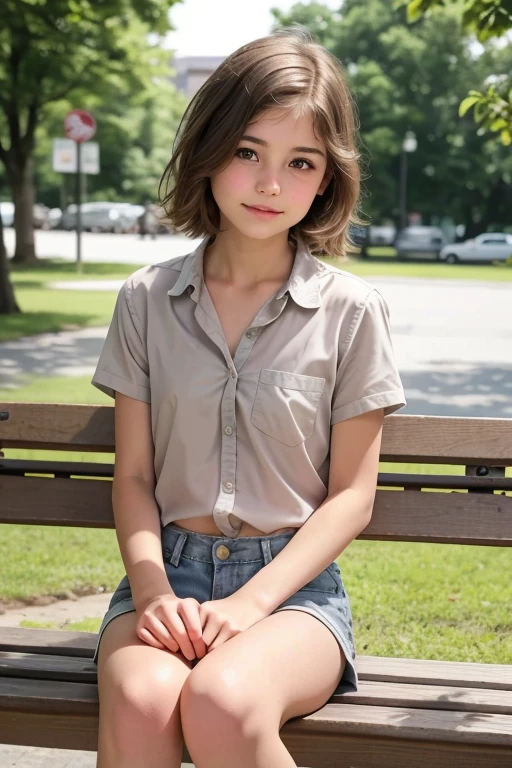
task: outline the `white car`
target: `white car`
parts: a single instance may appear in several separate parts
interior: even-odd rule
[[[12,227],[14,224],[14,203],[6,201],[4,202],[0,202],[0,214],[2,218],[2,222],[4,227]]]
[[[453,264],[465,261],[472,262],[482,262],[505,261],[512,256],[512,235],[505,233],[485,233],[460,243],[453,243],[443,247],[439,256],[440,260]]]

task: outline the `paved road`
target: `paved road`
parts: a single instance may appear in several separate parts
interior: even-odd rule
[[[396,359],[404,383],[408,405],[400,413],[458,416],[512,417],[512,283],[402,278],[367,277],[368,281],[382,292],[390,308]],[[42,335],[0,345],[0,388],[20,385],[24,374],[47,376],[54,375],[89,375],[93,371],[101,350],[106,328],[53,335]],[[164,236],[155,241],[141,241],[135,236],[96,235],[88,233],[84,236],[84,260],[133,261],[135,270],[137,263],[151,263],[187,253],[197,243],[181,236]],[[74,233],[37,231],[38,251],[41,256],[60,255],[73,259]],[[116,291],[122,282],[113,280],[106,288]]]
[[[139,264],[147,264],[154,263],[182,255],[193,249],[201,240],[191,240],[181,235],[162,235],[153,240],[147,238],[143,239],[136,235],[118,235],[95,233],[82,233],[82,261],[87,262],[116,262]],[[76,233],[72,232],[35,230],[36,251],[39,258],[50,258],[57,257],[70,261],[76,261]],[[14,250],[14,229],[5,229],[5,241],[8,254],[12,257]]]

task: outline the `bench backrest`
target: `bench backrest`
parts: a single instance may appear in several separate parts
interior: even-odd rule
[[[381,455],[383,462],[460,465],[465,467],[464,475],[380,473],[372,521],[359,538],[367,539],[459,543],[512,546],[512,477],[505,477],[505,468],[512,466],[512,419],[501,419],[392,415],[385,419]],[[114,526],[111,501],[111,484],[114,455],[109,463],[36,460],[24,461],[9,458],[7,450],[6,458],[0,458],[0,523],[46,524],[109,528]],[[35,450],[47,449],[65,452],[114,453],[114,406],[14,403],[0,403],[0,450],[19,448]]]

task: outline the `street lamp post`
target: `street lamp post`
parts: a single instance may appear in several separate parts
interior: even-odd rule
[[[416,151],[417,145],[417,141],[414,131],[408,130],[405,134],[402,144],[400,171],[400,225],[401,229],[405,228],[408,224],[407,203],[407,153]]]

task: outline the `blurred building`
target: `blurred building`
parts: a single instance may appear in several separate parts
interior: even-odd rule
[[[185,56],[181,57],[175,57],[171,63],[176,72],[173,81],[177,88],[189,98],[192,98],[197,91],[204,83],[226,57],[222,56]]]

